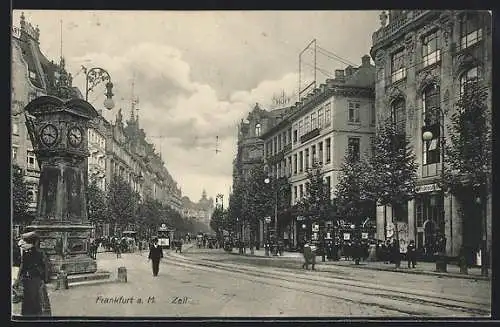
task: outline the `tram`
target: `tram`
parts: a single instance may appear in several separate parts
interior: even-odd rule
[[[157,229],[158,245],[160,246],[164,249],[168,249],[171,247],[171,243],[172,233],[175,230],[165,225],[167,224],[163,224]]]

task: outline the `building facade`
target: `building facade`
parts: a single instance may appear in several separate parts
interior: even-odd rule
[[[392,217],[390,207],[377,207],[377,233],[379,239],[392,238],[396,227],[404,244],[411,239],[415,240],[418,248],[430,251],[438,234],[446,237],[446,255],[457,257],[461,248],[465,243],[479,251],[481,232],[477,230],[481,219],[464,221],[460,212],[461,203],[453,195],[443,193],[437,184],[444,164],[439,139],[443,130],[445,139],[449,139],[450,118],[468,80],[477,78],[488,87],[489,101],[491,106],[492,39],[491,34],[491,16],[488,12],[470,11],[392,10],[380,14],[381,26],[374,34],[371,53],[376,65],[376,101],[377,119],[391,118],[398,130],[409,140],[416,155],[418,166],[417,196],[396,217]],[[488,247],[491,248],[491,196],[487,203]],[[422,139],[423,127],[435,129],[428,148]]]
[[[206,225],[206,226],[210,226],[210,221],[213,213],[215,209],[213,197],[207,197],[206,191],[203,190],[202,195],[197,203],[192,202],[186,195],[182,199],[182,207],[183,205],[182,213],[183,217],[189,219],[193,219]]]
[[[242,120],[238,127],[238,131],[237,152],[235,160],[233,162],[233,185],[246,179],[253,168],[262,164],[264,155],[264,142],[261,137],[265,132],[284,119],[289,112],[289,107],[275,109],[271,111],[267,111],[256,104],[245,120]],[[247,221],[243,221],[238,218],[236,229],[239,237],[248,242],[250,239],[250,227]],[[256,235],[256,241],[262,245],[264,223],[261,217]]]
[[[333,196],[338,178],[338,174],[345,155],[348,150],[360,157],[369,154],[371,147],[371,139],[375,133],[375,121],[374,90],[375,68],[370,62],[370,56],[364,55],[360,67],[349,66],[344,70],[335,70],[335,79],[329,79],[292,108],[290,114],[281,122],[273,127],[262,136],[265,143],[265,161],[275,179],[287,179],[290,186],[290,202],[287,207],[293,206],[306,195],[308,182],[307,173],[314,163],[319,164],[324,177],[324,181]],[[279,237],[284,239],[292,248],[296,248],[304,236],[312,234],[304,230],[302,221],[303,217],[283,212],[278,222]],[[326,227],[331,226],[334,222],[326,222]]]

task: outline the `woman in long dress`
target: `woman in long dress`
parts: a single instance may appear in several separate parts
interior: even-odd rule
[[[23,296],[21,314],[23,316],[51,316],[51,309],[46,287],[45,282],[48,278],[49,271],[47,265],[45,254],[38,249],[39,238],[35,232],[31,232],[22,235],[22,239],[19,244],[23,250],[21,265],[19,272],[19,280],[23,288]]]

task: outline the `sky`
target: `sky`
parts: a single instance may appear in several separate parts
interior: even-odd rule
[[[360,66],[362,55],[369,54],[372,33],[380,27],[378,11],[49,11],[25,11],[26,20],[40,29],[40,49],[48,59],[58,62],[62,54],[66,62],[67,71],[73,75],[73,84],[85,92],[85,78],[80,66],[89,68],[100,67],[106,69],[112,77],[115,109],[103,111],[104,117],[113,123],[120,108],[125,119],[130,117],[132,95],[139,99],[138,107],[139,123],[164,160],[168,170],[181,188],[183,194],[195,202],[200,199],[203,189],[215,199],[216,194],[223,193],[226,204],[232,181],[232,162],[236,154],[237,125],[257,103],[264,108],[273,108],[273,96],[285,93],[295,103],[299,85],[303,86],[313,81],[314,53],[312,46],[302,54],[299,84],[299,54],[312,40],[316,38],[316,79],[319,84],[334,76],[334,69],[344,69],[348,64]],[[89,102],[97,109],[103,109],[105,87],[101,83],[89,96]],[[13,12],[13,26],[19,27],[20,10]]]

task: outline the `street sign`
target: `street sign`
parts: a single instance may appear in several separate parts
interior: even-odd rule
[[[345,233],[343,234],[344,240],[350,240],[350,233]]]

